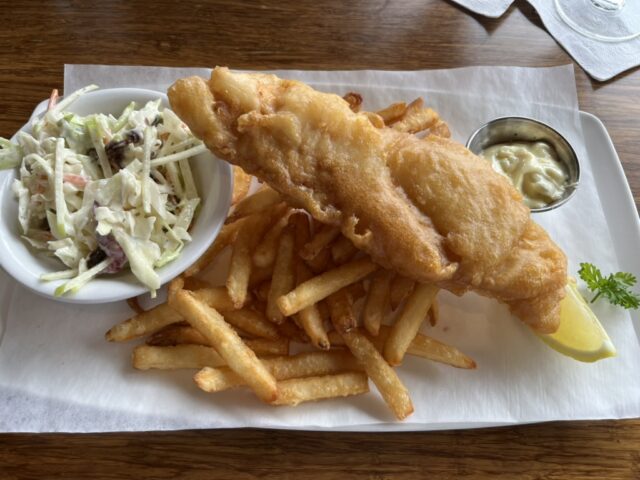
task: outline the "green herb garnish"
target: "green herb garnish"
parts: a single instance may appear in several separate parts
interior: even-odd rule
[[[585,282],[590,290],[596,293],[591,303],[595,302],[600,296],[604,296],[611,304],[620,306],[627,309],[638,309],[640,305],[640,296],[629,289],[636,283],[636,278],[633,274],[624,272],[618,272],[605,277],[597,267],[590,263],[581,263],[578,273]]]

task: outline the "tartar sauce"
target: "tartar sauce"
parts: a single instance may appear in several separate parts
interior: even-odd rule
[[[563,197],[568,181],[568,175],[565,167],[558,159],[557,153],[550,145],[541,141],[536,142],[520,142],[496,144],[484,149],[480,154],[491,162],[494,170],[507,177],[523,196],[524,202],[531,209],[542,208]]]

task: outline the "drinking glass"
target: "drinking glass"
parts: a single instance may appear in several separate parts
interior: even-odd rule
[[[640,36],[640,0],[554,0],[556,9],[561,19],[573,29],[586,37],[607,42],[620,42],[627,41]]]

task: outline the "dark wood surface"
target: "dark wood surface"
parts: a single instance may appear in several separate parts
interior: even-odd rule
[[[423,69],[486,65],[550,66],[573,62],[546,32],[532,7],[518,0],[501,19],[485,19],[443,0],[305,2],[296,0],[195,2],[180,1],[100,2],[69,1],[39,2],[1,0],[0,9],[0,136],[9,136],[25,122],[36,103],[46,97],[52,87],[62,87],[64,63],[86,63],[183,66],[210,66],[221,64],[242,68],[375,69]],[[640,478],[640,420],[541,424],[520,427],[434,433],[380,434],[352,434],[243,430],[83,435],[0,435],[0,478],[278,478],[317,479],[344,476],[381,479],[430,478],[621,479]],[[603,84],[592,80],[576,65],[577,86],[581,108],[602,118],[617,148],[637,203],[640,199],[640,73],[635,69]]]

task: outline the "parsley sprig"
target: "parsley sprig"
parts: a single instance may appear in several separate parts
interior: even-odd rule
[[[601,272],[597,267],[590,263],[581,263],[578,273],[585,282],[590,290],[597,293],[590,303],[594,302],[601,296],[605,297],[611,304],[620,306],[626,309],[638,309],[640,306],[640,296],[629,289],[636,283],[636,278],[632,273],[621,272],[613,273],[606,277]]]

